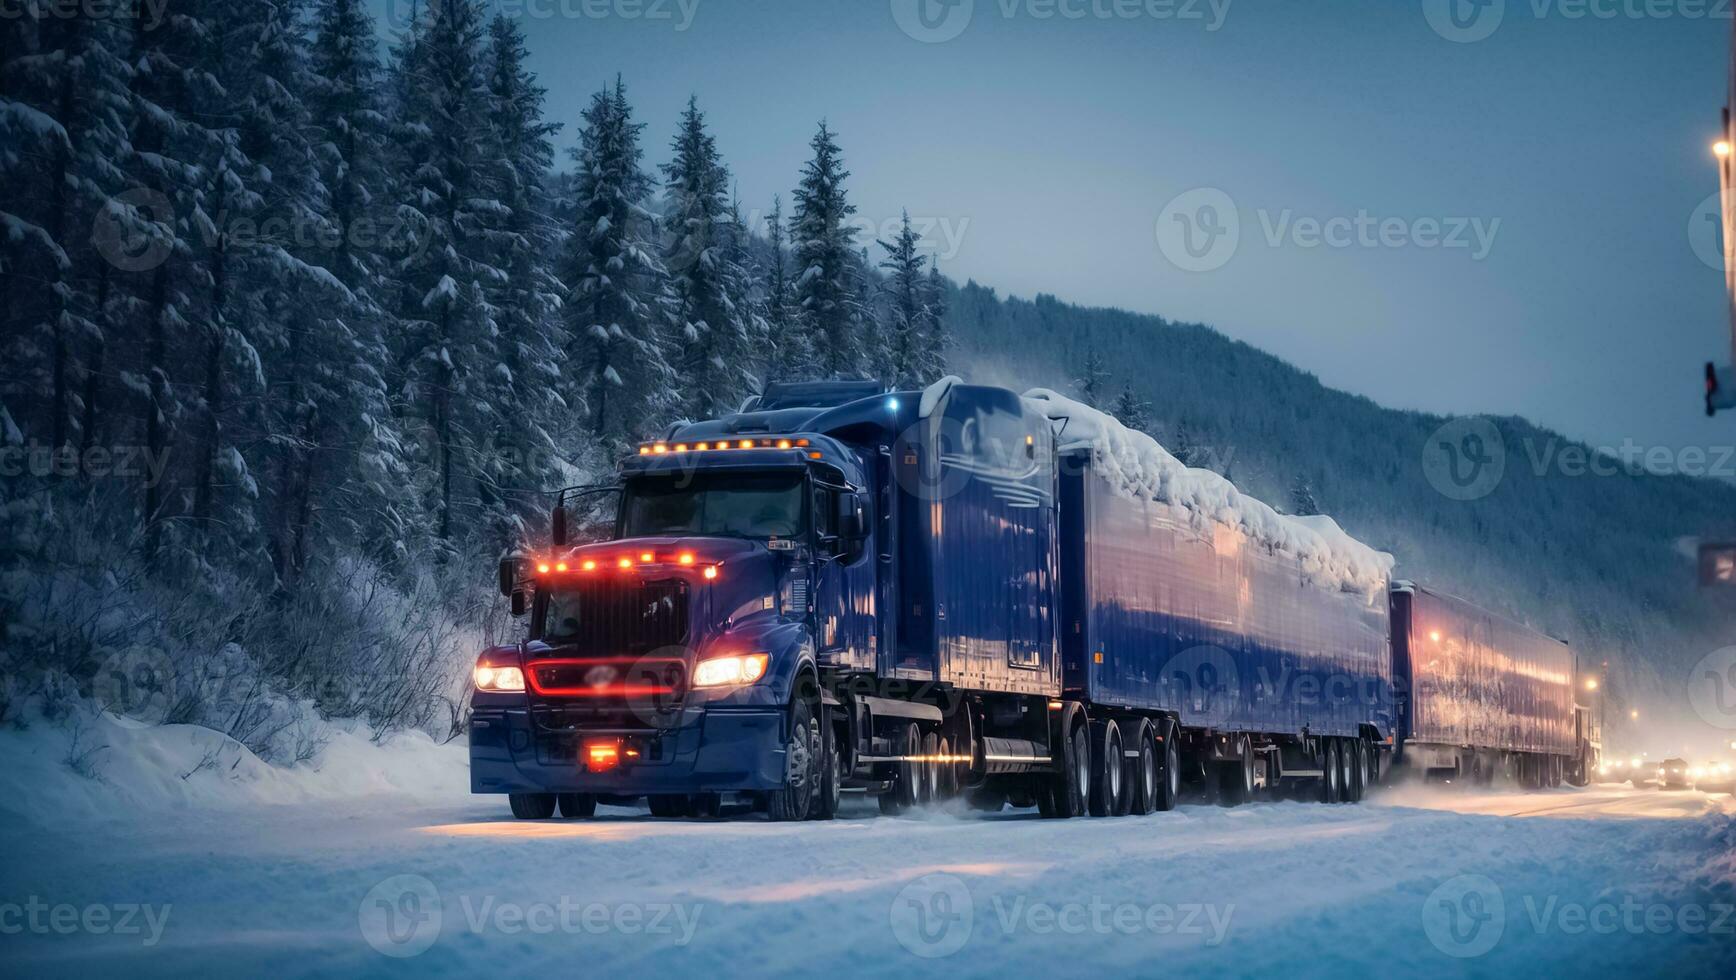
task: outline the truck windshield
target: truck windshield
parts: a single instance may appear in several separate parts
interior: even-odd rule
[[[643,479],[628,482],[623,502],[623,533],[627,537],[706,535],[751,538],[792,537],[803,532],[803,479],[800,473],[719,473],[664,479]]]

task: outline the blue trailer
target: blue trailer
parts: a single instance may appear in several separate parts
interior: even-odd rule
[[[529,619],[526,640],[486,651],[477,662],[471,733],[472,791],[508,795],[518,817],[588,816],[599,802],[645,799],[656,816],[707,813],[746,803],[779,820],[831,817],[846,788],[875,795],[886,813],[960,794],[982,807],[1033,806],[1054,817],[1172,808],[1184,780],[1204,780],[1231,803],[1282,780],[1315,781],[1323,798],[1354,800],[1372,776],[1391,728],[1390,708],[1360,692],[1386,671],[1385,604],[1318,581],[1326,555],[1302,555],[1252,528],[1101,482],[1092,455],[1076,445],[1080,421],[1057,417],[1054,400],[948,381],[923,392],[887,392],[867,381],[775,385],[738,415],[675,426],[621,463],[614,524],[599,541],[568,541],[568,498],[556,506],[553,548],[532,560],[503,562],[501,589]]]
[[[1398,761],[1408,770],[1423,775],[1486,783],[1498,778],[1532,787],[1556,786],[1567,780],[1582,786],[1596,765],[1596,743],[1586,710],[1575,706],[1576,663],[1568,644],[1456,597],[1409,582],[1399,582],[1392,591],[1396,699],[1399,711]]]

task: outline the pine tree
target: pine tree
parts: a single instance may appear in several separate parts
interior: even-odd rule
[[[814,369],[812,348],[805,333],[788,274],[785,229],[780,197],[774,197],[773,206],[768,216],[767,259],[762,281],[767,335],[767,357],[763,374],[766,382],[807,377]]]
[[[1101,404],[1109,378],[1109,374],[1104,360],[1094,346],[1087,348],[1080,367],[1081,375],[1072,382],[1081,399],[1087,405],[1096,409]]]
[[[1320,514],[1321,510],[1308,477],[1304,474],[1298,474],[1293,481],[1289,490],[1290,510],[1295,516],[1315,516]]]
[[[1110,413],[1127,428],[1134,431],[1147,432],[1150,426],[1149,405],[1134,392],[1130,385],[1124,386]]]
[[[561,391],[562,346],[559,336],[560,286],[547,259],[557,238],[540,185],[553,160],[552,137],[561,126],[542,120],[545,91],[524,66],[526,52],[523,34],[515,22],[499,14],[490,23],[487,115],[493,126],[483,169],[505,212],[495,235],[494,262],[506,275],[492,297],[501,363],[493,379],[498,409],[493,444],[480,473],[483,512],[497,547],[509,552],[528,545],[528,522],[541,507],[542,500],[523,491],[555,485],[556,429],[565,409]]]
[[[583,115],[585,123],[575,157],[579,167],[574,206],[575,216],[564,271],[570,361],[577,376],[577,389],[589,412],[590,429],[605,453],[618,454],[666,419],[672,407],[674,374],[660,330],[666,307],[662,281],[665,273],[655,251],[656,222],[645,206],[652,185],[641,168],[639,138],[643,125],[635,123],[619,78],[614,87],[597,93]]]
[[[886,289],[888,305],[888,377],[895,388],[906,389],[923,385],[926,366],[924,349],[928,342],[926,327],[929,314],[926,294],[928,287],[923,271],[924,260],[918,252],[921,238],[913,231],[907,210],[903,215],[900,233],[893,243],[878,242],[888,256],[879,267],[887,271]]]
[[[742,292],[742,273],[728,250],[729,209],[724,200],[729,176],[694,98],[690,98],[672,143],[673,159],[663,167],[666,190],[665,216],[670,242],[664,258],[668,274],[685,414],[694,418],[710,418],[736,408],[746,388],[747,325]]]
[[[857,210],[848,201],[843,185],[850,175],[843,167],[841,151],[824,120],[810,143],[813,152],[795,192],[796,208],[791,227],[792,249],[798,276],[794,287],[803,332],[815,351],[815,368],[822,377],[842,377],[856,374],[861,357],[852,325],[861,321],[857,298],[851,277],[855,231],[846,221]]]
[[[855,299],[848,326],[861,357],[857,371],[860,375],[888,384],[891,377],[891,346],[885,313],[878,295],[882,289],[867,249],[863,247],[849,265],[849,276]]]
[[[501,210],[479,170],[481,149],[489,143],[481,53],[482,25],[476,0],[444,0],[432,7],[421,37],[399,46],[407,60],[396,72],[405,83],[407,136],[403,166],[407,167],[406,206],[413,214],[415,250],[400,265],[404,286],[398,318],[409,343],[400,357],[406,366],[407,418],[426,433],[420,459],[425,501],[434,518],[434,533],[449,554],[460,528],[474,526],[473,495],[485,442],[493,434],[497,326],[487,293],[505,277],[492,263],[490,230]]]
[[[939,272],[937,258],[930,256],[930,266],[923,292],[924,311],[922,336],[923,340],[918,352],[919,377],[923,384],[932,384],[947,375],[949,362],[948,348],[949,342],[946,326],[947,306],[947,283]]]

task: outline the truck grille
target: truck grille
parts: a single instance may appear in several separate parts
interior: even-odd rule
[[[533,716],[542,732],[568,733],[582,729],[661,729],[675,725],[688,688],[689,590],[682,580],[642,582],[600,578],[575,584],[581,621],[577,636],[527,663],[527,678],[533,698]]]

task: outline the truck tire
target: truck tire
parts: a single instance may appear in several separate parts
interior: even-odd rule
[[[1319,755],[1320,767],[1322,771],[1320,801],[1329,804],[1339,802],[1341,797],[1339,751],[1336,738],[1322,738]]]
[[[509,793],[509,803],[513,814],[516,818],[534,820],[547,819],[554,814],[556,806],[556,798],[555,794],[533,793]]]
[[[1072,710],[1064,710],[1060,731],[1061,767],[1052,779],[1052,817],[1064,819],[1082,816],[1086,813],[1090,797],[1091,779],[1091,753],[1089,728],[1076,704],[1067,706]]]
[[[815,795],[813,781],[817,776],[819,725],[808,702],[798,697],[791,706],[791,736],[787,752],[786,785],[767,794],[767,812],[769,819],[775,822],[792,822],[806,819]]]
[[[917,764],[917,771],[919,776],[918,791],[918,806],[929,806],[939,801],[939,767],[936,761],[939,754],[940,739],[937,733],[930,732],[921,737],[921,751],[922,761]]]
[[[699,819],[714,819],[721,815],[722,809],[722,802],[721,795],[717,793],[699,793],[688,796],[686,811],[688,816]]]
[[[1090,814],[1095,817],[1113,816],[1122,811],[1124,796],[1128,789],[1122,737],[1119,725],[1112,718],[1091,723],[1091,776],[1089,806]]]
[[[937,799],[943,802],[953,799],[959,792],[959,765],[951,760],[954,750],[951,740],[942,736],[938,743],[938,755],[948,761],[936,762],[937,776]]]
[[[1166,812],[1174,810],[1179,802],[1182,766],[1180,755],[1179,732],[1178,726],[1166,720],[1160,724],[1157,730],[1158,743],[1156,747],[1160,766],[1159,777],[1159,794],[1156,800],[1155,810]]]
[[[879,796],[880,809],[883,815],[897,815],[903,813],[916,803],[917,787],[917,770],[914,762],[900,761],[894,765],[894,776],[891,786]],[[908,756],[918,754],[920,743],[919,728],[912,722],[894,738],[893,751],[897,756]]]
[[[562,817],[570,819],[587,818],[594,816],[597,804],[596,797],[592,794],[564,793],[557,796],[558,808]]]
[[[1254,759],[1249,737],[1244,734],[1237,737],[1236,744],[1240,758],[1218,763],[1220,802],[1232,807],[1247,802],[1252,798],[1254,790]]]
[[[809,818],[815,820],[833,820],[838,813],[841,804],[842,776],[841,754],[837,733],[822,724],[820,729],[823,754]]]
[[[1128,787],[1126,813],[1142,816],[1155,812],[1160,780],[1156,743],[1153,737],[1153,727],[1148,720],[1141,718],[1133,725],[1126,748],[1128,753],[1137,753],[1129,758],[1124,779]]]
[[[1342,780],[1346,788],[1346,802],[1356,803],[1362,801],[1364,794],[1364,780],[1366,775],[1365,748],[1364,740],[1360,738],[1344,740],[1343,768],[1344,772]]]
[[[1381,786],[1381,759],[1379,742],[1369,742],[1365,766],[1365,788],[1370,791]]]

